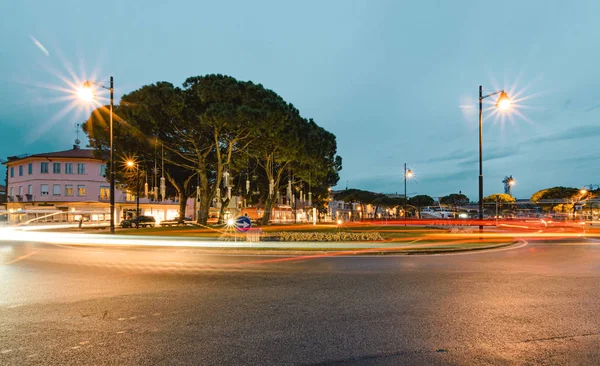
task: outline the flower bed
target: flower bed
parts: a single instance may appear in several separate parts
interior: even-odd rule
[[[265,235],[261,240],[270,241],[290,241],[294,242],[299,241],[327,242],[344,241],[379,241],[384,240],[380,233],[376,232],[350,233],[352,232],[335,232],[331,233],[323,232],[273,232]]]

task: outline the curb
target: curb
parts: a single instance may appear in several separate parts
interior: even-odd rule
[[[214,248],[188,248],[193,251],[201,251],[207,254],[228,254],[232,255],[236,254],[245,255],[298,255],[300,256],[318,254],[334,254],[344,252],[344,255],[371,255],[375,256],[380,255],[404,255],[408,256],[413,255],[432,255],[449,254],[465,252],[483,251],[507,247],[519,243],[519,239],[510,242],[482,247],[451,249],[441,250],[437,249],[429,250],[424,250],[420,249],[414,250],[387,250],[379,248],[341,248],[332,250],[307,248],[298,250],[298,248],[288,250],[277,248],[266,248],[259,250],[255,248],[221,248],[217,250]]]

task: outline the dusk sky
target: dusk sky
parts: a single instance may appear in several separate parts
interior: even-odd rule
[[[538,189],[561,185],[577,187],[599,182],[597,174],[600,104],[600,1],[591,1],[342,1],[54,1],[5,1],[0,16],[0,125],[0,157],[72,148],[76,125],[87,118],[82,108],[70,109],[65,90],[70,82],[92,78],[103,81],[114,75],[117,101],[122,94],[160,80],[180,85],[189,76],[219,73],[262,84],[295,105],[304,117],[311,118],[337,136],[338,150],[344,161],[338,188],[347,186],[387,193],[403,191],[402,171],[405,161],[415,174],[407,193],[440,196],[462,191],[473,201],[477,200],[478,155],[477,94],[480,83],[488,93],[504,88],[516,105],[512,112],[498,114],[489,98],[484,113],[484,163],[485,195],[502,191],[502,177],[512,174],[517,182],[513,192],[517,198],[527,198]]]

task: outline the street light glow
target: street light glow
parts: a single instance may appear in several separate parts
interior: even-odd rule
[[[587,194],[588,191],[585,189],[581,189],[580,192],[581,195],[583,195]]]
[[[135,163],[133,160],[129,160],[127,161],[126,162],[126,166],[131,168],[134,167]]]
[[[408,169],[406,173],[406,177],[408,178],[412,178],[413,177],[413,173],[412,170]]]
[[[514,180],[510,180],[509,183],[510,186],[514,186],[516,183],[516,181]]]
[[[227,221],[227,226],[231,226],[230,227],[234,226],[235,222],[236,221],[232,218],[229,218]]]
[[[501,110],[506,110],[511,107],[511,102],[506,92],[502,91],[497,101],[496,106],[497,107]]]
[[[86,102],[90,102],[95,99],[95,98],[91,85],[87,80],[82,87],[78,89],[78,95],[80,99]]]

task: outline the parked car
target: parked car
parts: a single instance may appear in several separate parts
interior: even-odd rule
[[[156,223],[155,218],[151,216],[141,216],[133,218],[124,220],[121,223],[121,227],[126,228],[137,227],[139,224],[139,227],[154,227]]]
[[[164,220],[160,222],[160,225],[163,226],[174,226],[179,224],[179,219],[177,216],[176,218],[169,220]],[[190,217],[185,217],[183,223],[183,225],[186,225],[193,224],[192,218]]]

